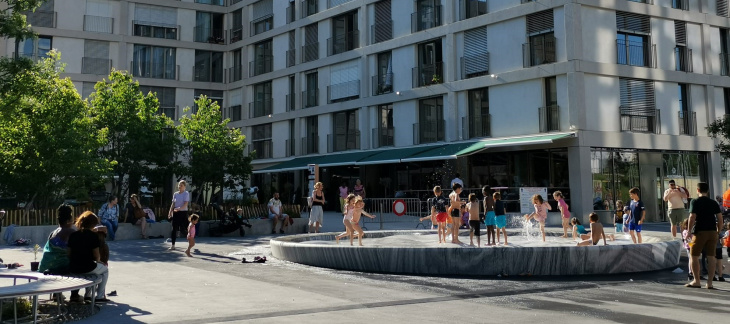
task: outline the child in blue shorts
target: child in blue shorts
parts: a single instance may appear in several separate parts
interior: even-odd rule
[[[495,234],[496,216],[494,210],[494,201],[492,195],[492,189],[488,186],[483,186],[482,191],[484,197],[483,204],[485,212],[485,217],[484,222],[487,228],[487,235],[488,241],[486,246],[491,246],[496,245],[496,232]]]
[[[504,236],[504,245],[508,244],[507,240],[508,236],[506,230],[506,219],[504,203],[501,199],[501,195],[498,191],[492,194],[494,205],[495,222],[497,229],[496,235],[497,239],[497,242],[499,245],[500,229]]]
[[[635,187],[629,190],[629,194],[632,199],[631,203],[629,207],[630,211],[630,219],[628,224],[631,238],[634,243],[642,243],[641,228],[646,214],[645,207],[643,203],[640,199],[640,192],[639,188]]]
[[[622,201],[617,199],[616,204],[616,209],[614,222],[615,230],[616,235],[623,232],[624,214],[624,205]]]

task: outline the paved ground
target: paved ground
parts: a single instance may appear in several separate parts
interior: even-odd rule
[[[505,278],[427,277],[349,272],[309,267],[276,260],[271,257],[268,244],[270,236],[237,238],[200,238],[197,247],[201,251],[192,258],[185,257],[182,251],[166,252],[167,245],[163,240],[111,241],[110,281],[107,290],[116,290],[119,296],[110,298],[115,302],[104,306],[100,313],[79,323],[323,323],[340,322],[373,323],[397,322],[406,323],[506,323],[544,322],[577,323],[687,323],[727,321],[730,283],[716,283],[717,291],[683,288],[687,273],[675,274],[671,270],[629,275],[547,278],[510,276]],[[29,263],[33,254],[26,248],[1,247],[0,256],[7,262]],[[252,258],[260,254],[270,259],[266,264],[240,264],[240,257]],[[667,235],[668,224],[650,224],[652,235]],[[329,213],[326,218],[329,225],[325,229],[335,231],[340,230],[337,216]],[[681,266],[686,269],[686,258],[682,257]]]

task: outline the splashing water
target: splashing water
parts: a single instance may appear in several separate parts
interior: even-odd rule
[[[525,220],[522,215],[513,215],[512,217],[508,218],[509,220],[508,228],[521,228],[521,235],[525,240],[530,241],[541,241],[542,239],[541,233],[539,227],[539,223],[532,220]]]

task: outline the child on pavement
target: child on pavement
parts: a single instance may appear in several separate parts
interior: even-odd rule
[[[642,243],[641,228],[646,214],[645,207],[643,203],[640,199],[640,192],[639,188],[635,187],[631,189],[630,188],[629,193],[632,200],[630,206],[629,205],[630,212],[629,229],[631,238],[634,243]]]
[[[499,245],[500,235],[500,229],[504,236],[504,245],[508,245],[507,238],[508,236],[506,232],[506,219],[504,203],[501,199],[501,195],[499,192],[495,192],[492,196],[494,201],[495,225],[496,223],[497,230],[496,232],[497,242]]]
[[[468,202],[466,207],[468,211],[469,215],[470,237],[470,246],[474,246],[473,240],[475,235],[477,239],[477,247],[481,246],[480,243],[480,229],[481,225],[479,219],[479,203],[477,198],[475,194],[470,194],[468,197],[469,202]]]
[[[188,247],[185,253],[188,257],[192,257],[191,252],[190,254],[191,248],[195,246],[195,237],[196,231],[195,224],[197,224],[199,220],[199,216],[196,214],[192,214],[189,219],[189,223],[187,231],[188,232],[187,237],[187,239],[189,243]]]
[[[561,213],[562,224],[564,232],[563,238],[567,238],[568,236],[567,232],[570,227],[569,220],[570,222],[570,217],[569,206],[565,202],[564,197],[561,191],[556,191],[553,193],[553,197],[558,203],[558,207]]]

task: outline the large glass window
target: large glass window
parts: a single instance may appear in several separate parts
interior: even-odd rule
[[[378,116],[379,120],[378,127],[376,130],[376,138],[379,146],[394,146],[394,134],[393,111],[393,106],[394,105],[390,104],[378,106]]]
[[[418,142],[419,144],[426,143],[430,143],[444,140],[444,129],[443,106],[443,97],[434,97],[420,100],[419,109],[419,123],[417,124]]]
[[[470,90],[468,93],[468,101],[469,109],[468,116],[463,118],[468,118],[468,123],[462,123],[462,125],[468,125],[469,132],[468,137],[470,138],[491,136],[491,126],[489,108],[489,95],[488,88],[479,88],[481,89]]]
[[[269,124],[258,125],[252,127],[252,142],[253,148],[256,152],[256,158],[263,159],[272,157],[272,126],[269,122]]]
[[[195,54],[194,81],[207,82],[223,82],[223,52],[217,52],[200,50],[196,50]]]
[[[176,48],[151,46],[147,45],[134,45],[133,66],[132,68],[134,77],[141,77],[165,79],[175,79],[177,74],[176,57]]]
[[[20,57],[27,57],[33,59],[33,60],[45,58],[47,54],[52,48],[52,37],[48,36],[40,36],[35,39],[28,39],[21,41],[19,47],[21,52],[17,54]]]
[[[591,167],[593,186],[593,204],[594,210],[615,210],[615,200],[620,200],[626,205],[630,200],[627,190],[640,185],[639,178],[639,167],[638,154],[634,152],[619,151],[613,150],[601,150],[597,149],[592,151]]]
[[[342,151],[355,149],[359,149],[360,134],[358,122],[358,110],[351,110],[349,111],[339,112],[334,114],[333,123],[334,132],[333,147],[333,151]]]

